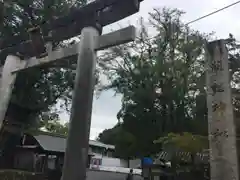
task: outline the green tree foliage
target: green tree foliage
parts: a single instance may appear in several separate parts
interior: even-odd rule
[[[69,126],[69,122],[64,123],[62,122],[61,121],[59,117],[58,112],[54,112],[50,113],[49,112],[45,113],[42,113],[40,119],[41,117],[41,121],[36,121],[36,122],[34,125],[33,123],[31,124],[27,127],[27,131],[29,131],[32,133],[36,132],[40,130],[46,131],[51,133],[63,135],[67,135],[68,134]]]
[[[133,43],[114,48],[102,58],[99,65],[111,83],[102,89],[111,89],[123,95],[122,102],[122,107],[117,116],[124,131],[131,134],[134,138],[134,149],[136,156],[140,156],[152,154],[160,151],[159,146],[152,142],[160,137],[164,137],[171,133],[179,134],[185,132],[203,136],[207,136],[207,114],[205,84],[205,74],[204,69],[205,59],[204,52],[205,43],[212,38],[211,34],[203,34],[186,27],[181,21],[182,12],[175,9],[165,9],[159,10],[154,10],[150,15],[150,23],[157,32],[157,36],[152,39],[147,30],[142,19],[138,39]],[[231,35],[228,45],[230,52],[229,57],[231,80],[234,94],[239,93],[239,66],[238,62],[239,58],[239,46]],[[235,107],[236,117],[239,112],[239,97],[234,96],[233,100]],[[114,143],[117,148],[122,146],[115,141]],[[107,130],[110,135],[111,130]]]
[[[111,129],[107,129],[100,133],[97,140],[98,140],[106,144],[118,145],[115,148],[114,156],[121,158],[132,158],[136,157],[136,153],[135,155],[136,150],[136,146],[135,141],[136,143],[135,137],[129,132],[124,131],[122,124],[117,124],[116,126]]]
[[[55,120],[53,121],[51,121],[44,125],[44,128],[49,132],[56,133],[54,134],[67,135],[68,133],[69,123],[61,124],[59,121]]]
[[[206,136],[196,135],[186,132],[185,132],[181,134],[170,133],[166,136],[160,138],[154,141],[154,143],[158,143],[161,144],[164,149],[166,149],[170,147],[179,150],[195,154],[199,153],[208,148],[208,139]]]
[[[65,65],[60,68],[54,65],[50,67],[35,68],[23,73],[18,74],[11,102],[21,107],[32,110],[34,114],[32,118],[36,117],[41,113],[50,111],[52,106],[56,104],[59,99],[63,99],[66,104],[69,102],[73,85],[74,73],[72,67],[69,65]],[[81,6],[86,3],[86,0],[75,1],[59,0],[19,0],[5,7],[5,13],[3,21],[3,26],[0,27],[0,38],[4,38],[11,37],[16,34],[21,36],[24,40],[29,38],[28,29],[36,26],[44,21],[50,23],[57,17],[65,15],[70,11]],[[1,58],[2,65],[5,60],[5,58]],[[59,45],[55,43],[55,47]]]
[[[105,129],[102,133],[101,132],[98,136],[97,140],[99,140],[104,143],[107,144],[111,144],[111,145],[115,144],[115,142],[117,138],[117,137],[120,133],[122,130],[122,126],[119,124],[117,124],[117,125],[110,129]]]
[[[198,179],[209,179],[209,169],[208,162],[206,162],[206,158],[202,160],[201,161],[199,157],[197,162],[197,156],[200,157],[199,154],[203,154],[205,155],[206,151],[204,151],[208,149],[208,140],[207,136],[195,135],[191,133],[185,132],[184,133],[178,134],[174,133],[170,133],[166,136],[160,138],[154,141],[154,143],[160,144],[164,151],[169,153],[171,157],[171,167],[176,169],[175,170],[176,174],[179,174],[176,172],[184,172],[191,173],[193,178]],[[186,153],[190,155],[190,160],[183,155],[180,153]]]
[[[111,54],[103,58],[100,65],[103,69],[111,83],[105,89],[113,89],[118,93],[123,94],[122,107],[118,115],[123,127],[124,131],[131,133],[135,140],[136,147],[135,152],[137,156],[141,156],[153,153],[159,150],[153,141],[160,137],[165,135],[170,132],[176,133],[186,131],[192,132],[196,130],[195,126],[199,120],[203,124],[206,117],[205,112],[195,119],[198,110],[196,107],[196,97],[204,93],[204,87],[201,83],[203,72],[203,44],[206,37],[198,32],[188,29],[181,23],[180,18],[183,13],[175,9],[165,9],[161,10],[155,10],[151,15],[151,24],[157,31],[157,36],[154,38],[149,38],[148,31],[142,22],[138,40],[131,44],[118,47],[112,49]],[[199,133],[204,133],[201,128]]]

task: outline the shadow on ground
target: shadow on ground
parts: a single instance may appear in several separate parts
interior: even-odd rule
[[[120,173],[112,172],[102,171],[92,170],[88,170],[87,175],[87,180],[125,180],[127,175],[126,173]],[[139,175],[134,175],[134,180],[143,180],[143,178]]]

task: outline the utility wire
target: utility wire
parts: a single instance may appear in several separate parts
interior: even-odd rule
[[[208,14],[198,18],[187,23],[185,24],[187,25],[191,24],[195,22],[203,19],[207,17],[215,14],[219,12],[227,9],[240,3],[240,1],[236,1],[238,2],[233,3],[222,8],[212,12]]]
[[[240,3],[240,1],[236,1],[238,2],[235,2],[222,8],[212,12],[206,15],[200,17],[194,20],[190,21],[189,22],[185,24],[185,26],[189,26],[188,25],[196,22],[203,19],[215,14],[222,11],[227,9]],[[153,37],[146,39],[149,40],[156,38],[158,36],[155,36]]]

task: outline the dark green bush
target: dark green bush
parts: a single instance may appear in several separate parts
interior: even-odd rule
[[[23,171],[15,170],[0,170],[0,179],[3,180],[44,180],[46,179],[44,175],[44,174],[35,173]]]

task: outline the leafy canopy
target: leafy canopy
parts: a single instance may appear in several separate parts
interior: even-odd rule
[[[99,64],[110,83],[103,89],[111,89],[118,93],[122,93],[122,106],[117,116],[124,131],[132,136],[134,147],[133,151],[136,156],[140,157],[146,155],[153,154],[159,151],[159,148],[153,141],[172,132],[176,133],[185,132],[197,132],[201,134],[207,133],[207,122],[205,101],[204,98],[198,99],[199,96],[205,95],[204,84],[204,64],[203,47],[205,40],[208,36],[187,28],[184,26],[180,19],[183,13],[175,9],[165,9],[159,10],[155,10],[150,13],[150,23],[157,32],[157,36],[153,38],[148,34],[148,29],[145,27],[143,19],[140,20],[141,24],[138,38],[135,42],[110,49],[112,50],[108,54],[100,60]],[[122,147],[116,142],[116,147]],[[200,123],[202,128],[197,128]]]
[[[51,111],[53,106],[61,99],[64,100],[62,104],[67,106],[71,98],[71,94],[73,87],[73,82],[75,75],[74,71],[75,67],[67,63],[68,61],[66,58],[66,63],[61,67],[56,67],[56,65],[52,65],[51,67],[35,68],[23,73],[19,73],[15,85],[11,102],[18,105],[19,107],[23,107],[32,110],[34,115],[33,119],[43,112],[47,112]],[[0,27],[0,38],[10,37],[16,34],[21,36],[24,40],[29,38],[28,29],[38,25],[43,21],[47,21],[52,22],[57,17],[65,15],[74,9],[79,8],[86,3],[86,0],[75,1],[61,0],[18,0],[5,8],[5,13],[3,21],[3,26]],[[53,46],[58,46],[62,44],[62,42],[58,43]],[[0,59],[3,65],[4,60],[6,59]]]
[[[181,134],[170,133],[166,136],[160,138],[154,141],[154,143],[158,143],[162,145],[163,149],[171,147],[172,148],[176,148],[174,149],[179,150],[192,153],[194,154],[202,152],[202,151],[208,147],[208,138],[205,136],[198,135],[194,135],[188,132],[185,132]]]
[[[157,139],[174,135],[172,142],[177,138],[179,146],[187,150],[187,144],[184,145],[184,138],[195,145],[189,149],[194,152],[198,150],[202,147],[202,143],[199,142],[199,138],[208,135],[207,111],[205,85],[205,59],[204,50],[205,42],[211,40],[212,34],[204,34],[185,26],[181,21],[182,12],[176,9],[170,9],[164,8],[159,10],[153,10],[150,14],[150,19],[148,24],[151,24],[157,35],[151,38],[142,18],[140,21],[140,29],[137,40],[132,43],[113,48],[103,57],[99,60],[99,66],[107,78],[110,83],[102,88],[105,90],[111,89],[123,96],[122,101],[122,106],[117,116],[122,130],[131,136],[133,146],[129,146],[130,150],[117,141],[117,137],[121,138],[120,134],[112,136],[112,133],[116,133],[115,129],[109,130],[104,132],[99,138],[105,137],[105,133],[118,149],[123,149],[121,153],[126,157],[134,155],[138,157],[158,153],[160,149],[158,144],[152,143]],[[233,100],[235,115],[239,119],[239,96],[235,96],[239,91],[239,53],[239,46],[231,34],[232,41],[227,45],[229,50],[229,60],[232,90],[234,95]],[[122,141],[128,143],[128,139],[125,139],[122,135]]]

